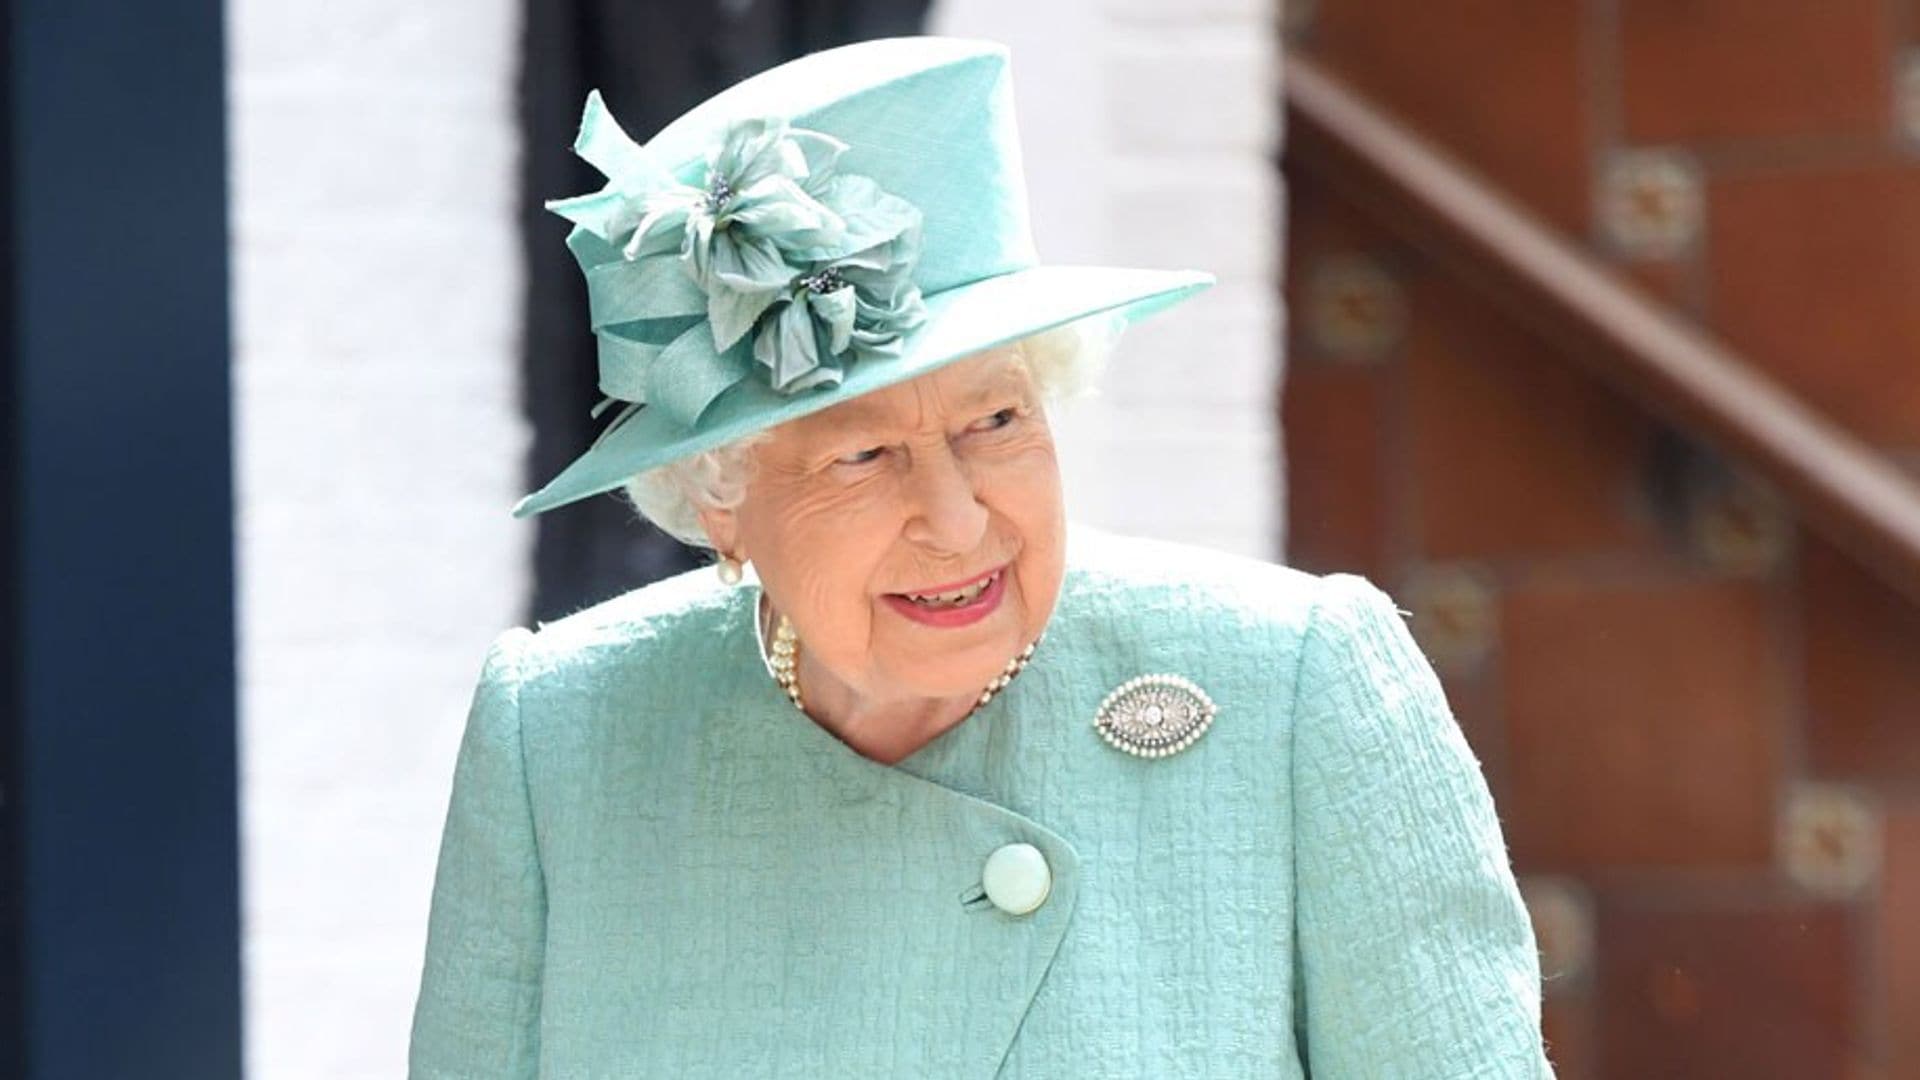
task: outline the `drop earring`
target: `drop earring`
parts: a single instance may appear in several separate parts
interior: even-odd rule
[[[728,586],[734,586],[740,584],[743,579],[743,562],[729,554],[720,554],[716,566],[716,571],[721,581]]]

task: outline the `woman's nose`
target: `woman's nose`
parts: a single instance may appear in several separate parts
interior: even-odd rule
[[[917,452],[912,456],[909,486],[915,504],[905,533],[909,540],[947,553],[966,554],[976,550],[984,536],[988,520],[987,508],[981,503],[967,471],[947,444],[942,443]]]

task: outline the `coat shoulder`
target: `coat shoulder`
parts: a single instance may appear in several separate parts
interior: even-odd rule
[[[662,666],[693,665],[679,670],[705,670],[711,652],[739,640],[727,632],[738,620],[750,617],[751,606],[745,602],[756,590],[722,585],[708,568],[684,572],[631,590],[555,620],[541,622],[526,640],[521,661],[522,677],[535,679],[560,673],[576,677],[589,672],[600,675],[603,686],[616,674],[628,678]]]
[[[1217,626],[1226,635],[1251,631],[1297,635],[1306,632],[1325,577],[1293,566],[1190,544],[1116,534],[1082,527],[1075,529],[1069,548],[1067,593],[1079,606],[1111,608],[1114,615],[1143,628],[1171,620],[1185,625],[1196,621]]]
[[[1128,666],[1190,674],[1201,673],[1262,696],[1281,710],[1296,698],[1300,680],[1320,681],[1326,671],[1359,662],[1386,627],[1404,617],[1387,593],[1364,576],[1345,572],[1322,573],[1193,545],[1079,529],[1073,534],[1060,613],[1081,648]]]

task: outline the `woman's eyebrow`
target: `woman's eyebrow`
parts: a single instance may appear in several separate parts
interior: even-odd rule
[[[889,407],[858,397],[834,408],[832,423],[819,425],[806,433],[804,444],[811,448],[821,448],[865,437],[881,441],[891,437],[903,427],[901,419]],[[978,383],[955,398],[955,410],[966,411],[992,400],[1023,396],[1029,391],[1022,371],[1015,366]]]
[[[857,434],[888,430],[898,425],[898,420],[886,408],[856,399],[839,407],[832,423],[820,425],[816,435],[822,440],[835,440]]]

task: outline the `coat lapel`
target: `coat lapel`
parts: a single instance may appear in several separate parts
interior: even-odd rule
[[[639,1046],[646,1059],[618,1063],[645,1075],[742,1074],[992,1077],[998,1072],[1068,930],[1082,881],[1079,855],[1063,837],[1019,813],[860,755],[791,706],[758,665],[747,603],[709,640],[722,655],[701,657],[717,671],[751,671],[752,678],[729,679],[697,721],[636,745],[600,747],[602,763],[651,759],[647,768],[587,773],[590,784],[563,802],[600,809],[589,836],[579,823],[551,834],[569,837],[580,849],[544,852],[554,880],[549,955],[628,957],[621,971],[548,972],[546,1034],[557,1063],[567,1060],[566,1046]],[[981,895],[982,868],[995,849],[1020,841],[1039,848],[1051,871],[1051,891],[1039,909],[1010,916]],[[940,738],[972,737],[966,722]],[[610,976],[623,988],[617,997],[606,994]]]
[[[870,978],[835,995],[841,1002],[854,995],[859,1013],[879,1022],[837,1033],[830,1044],[856,1047],[866,1040],[881,1056],[840,1075],[890,1074],[989,1078],[996,1075],[1052,963],[1073,916],[1081,881],[1080,856],[1062,836],[1019,813],[911,774],[864,759],[808,719],[794,712],[796,738],[815,745],[798,759],[819,775],[817,787],[795,787],[794,815],[787,822],[794,844],[822,844],[834,852],[835,890],[847,904],[844,915],[827,912],[809,929],[840,943]],[[1039,848],[1052,874],[1051,892],[1037,911],[1011,916],[984,898],[981,869],[995,849],[1020,841]]]

